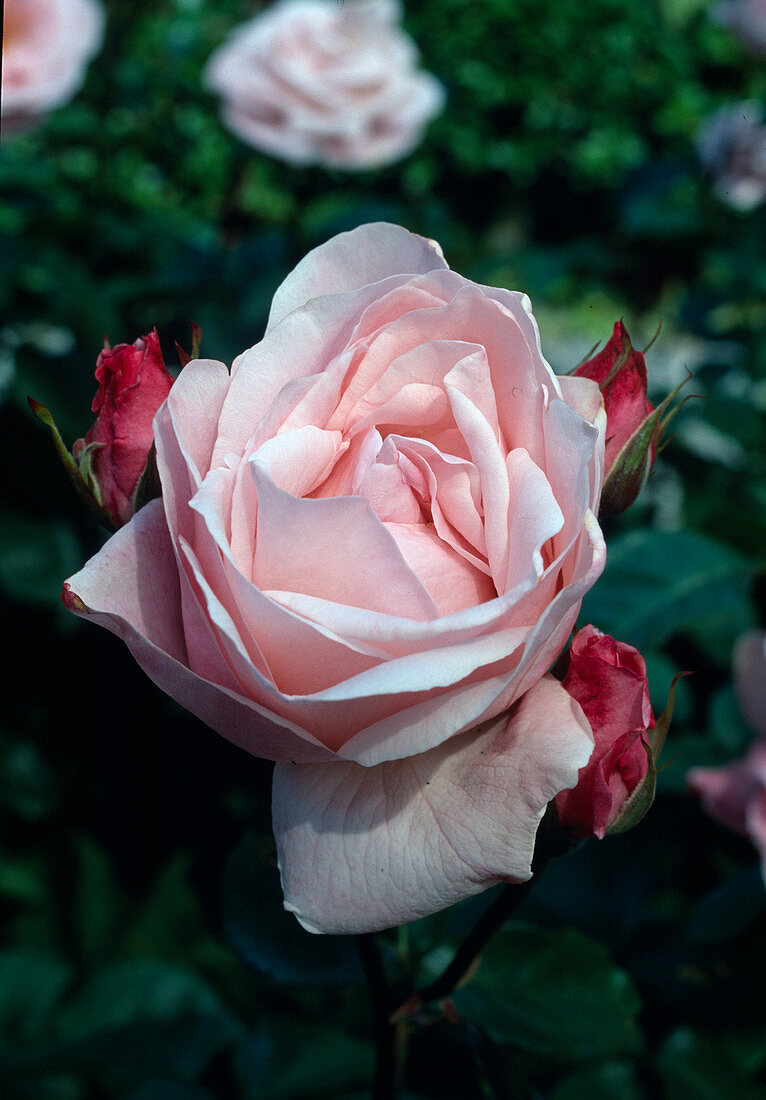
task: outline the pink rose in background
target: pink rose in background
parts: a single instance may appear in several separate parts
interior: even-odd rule
[[[757,54],[766,56],[766,0],[728,0],[726,2],[715,5],[712,10],[713,17],[720,23],[727,27],[745,46]]]
[[[759,736],[766,739],[766,631],[754,630],[742,635],[735,644],[733,655],[733,675],[736,694],[741,711],[748,723]]]
[[[98,416],[86,436],[74,443],[73,454],[81,468],[84,454],[88,452],[89,475],[97,494],[100,507],[106,512],[116,527],[126,523],[134,514],[136,493],[153,441],[152,419],[169,392],[174,380],[165,366],[156,329],[133,343],[104,348],[98,357],[95,373],[99,386],[91,408]]]
[[[735,688],[742,713],[759,736],[743,758],[727,766],[718,768],[694,768],[688,774],[687,781],[690,789],[699,795],[707,812],[728,828],[747,837],[752,841],[760,855],[763,877],[766,882],[766,631],[755,630],[742,635],[735,647],[733,661]]]
[[[563,680],[563,687],[580,704],[594,734],[595,748],[586,766],[581,769],[576,787],[559,794],[556,800],[560,823],[579,836],[603,836],[617,820],[627,800],[648,773],[648,757],[642,736],[655,725],[649,697],[645,662],[637,649],[600,632],[592,626],[586,626],[577,632],[571,643],[569,668]]]
[[[394,0],[283,0],[238,29],[210,59],[205,78],[208,86],[223,97],[223,118],[227,126],[246,143],[295,165],[319,164],[344,169],[373,168],[402,158],[419,143],[424,127],[443,108],[444,88],[432,75],[417,68],[417,47],[397,23],[401,11]]]
[[[759,103],[751,100],[720,108],[704,121],[697,135],[696,142],[701,163],[712,178],[714,191],[720,200],[736,210],[747,212],[759,206],[766,197],[766,126],[762,122],[762,109]]]
[[[71,99],[83,83],[86,65],[102,46],[105,12],[98,0],[5,0],[3,23],[2,90],[2,129],[7,134],[25,129],[46,112]]]
[[[396,226],[375,223],[338,236],[308,255],[277,290],[264,340],[237,358],[230,373],[222,362],[194,359],[184,368],[153,422],[162,496],[143,507],[63,589],[67,607],[120,635],[156,684],[220,733],[255,755],[276,761],[273,812],[286,904],[313,931],[363,931],[409,921],[498,882],[528,879],[536,829],[549,800],[576,781],[592,750],[593,736],[580,708],[547,670],[569,637],[583,596],[603,569],[605,548],[596,517],[603,470],[604,410],[597,384],[585,378],[556,378],[543,357],[528,299],[521,293],[478,285],[448,269],[437,246]]]

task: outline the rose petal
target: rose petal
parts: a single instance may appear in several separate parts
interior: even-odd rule
[[[178,571],[160,499],[145,505],[64,587],[64,601],[71,611],[110,630],[126,643],[140,666],[158,687],[220,734],[252,754],[268,759],[317,761],[333,757],[314,737],[223,686],[206,680],[186,667],[180,625]]]
[[[536,831],[548,802],[562,789],[574,784],[593,747],[590,729],[580,709],[555,679],[546,676],[525,696],[508,720],[505,716],[481,731],[472,731],[422,755],[365,769],[357,764],[311,765],[278,764],[274,777],[273,819],[286,906],[308,931],[348,934],[378,930],[422,917],[502,881],[519,882],[529,879]]]
[[[448,615],[495,598],[497,593],[489,576],[475,568],[440,538],[435,529],[422,523],[385,523],[385,527],[394,537],[402,555],[431,596],[440,616]]]
[[[367,287],[392,275],[424,273],[447,266],[437,244],[393,224],[380,222],[365,225],[351,231],[339,234],[307,254],[280,285],[273,298],[268,324],[269,330],[289,313],[319,295],[336,294]]]
[[[255,543],[253,578],[260,589],[299,592],[358,609],[375,611],[418,619],[437,618],[436,609],[428,593],[406,563],[395,541],[377,517],[369,503],[359,498],[302,499],[291,496],[275,486],[256,460],[250,465],[258,493],[258,527]]]

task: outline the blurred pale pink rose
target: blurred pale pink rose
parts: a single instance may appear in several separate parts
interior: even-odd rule
[[[754,630],[746,633],[739,638],[734,648],[733,661],[734,686],[741,711],[748,723],[762,738],[766,739],[766,631]]]
[[[2,128],[5,133],[17,132],[31,125],[43,114],[72,98],[84,81],[86,65],[102,46],[105,12],[98,0],[5,0],[3,23],[2,91]]]
[[[696,139],[700,161],[712,178],[713,188],[720,200],[735,209],[746,212],[759,206],[766,197],[766,126],[762,121],[762,107],[755,101],[745,101],[722,107],[703,122]]]
[[[712,10],[713,17],[731,31],[740,41],[745,46],[758,55],[766,56],[766,0],[726,0],[726,2],[715,5]]]
[[[222,95],[224,123],[244,142],[295,165],[319,164],[342,169],[373,168],[402,158],[419,143],[425,126],[444,107],[444,89],[436,78],[417,67],[418,54],[414,42],[397,24],[400,13],[396,0],[282,0],[238,29],[210,59],[204,77],[209,88]]]
[[[766,882],[766,631],[755,630],[747,633],[740,638],[735,648],[733,662],[735,688],[742,713],[759,736],[743,758],[725,767],[692,769],[687,776],[689,788],[699,795],[705,808],[710,815],[732,830],[750,838],[759,853],[763,875]]]
[[[274,820],[287,907],[312,931],[361,931],[411,920],[500,881],[528,879],[536,829],[549,800],[576,781],[594,742],[581,708],[546,671],[567,641],[584,595],[603,569],[605,550],[596,515],[603,473],[605,414],[596,382],[555,376],[541,354],[538,332],[525,294],[475,284],[448,269],[437,245],[395,226],[375,223],[338,236],[306,256],[276,292],[265,337],[232,364],[195,359],[184,368],[153,423],[163,497],[143,507],[63,589],[67,607],[120,635],[154,682],[216,730],[255,755],[275,760]]]

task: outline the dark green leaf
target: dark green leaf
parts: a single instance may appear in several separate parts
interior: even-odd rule
[[[633,1066],[628,1062],[608,1062],[595,1068],[572,1073],[562,1080],[550,1095],[549,1100],[642,1100],[643,1094],[638,1084]]]
[[[676,633],[694,626],[723,631],[730,647],[736,634],[749,625],[751,615],[746,596],[751,569],[743,557],[719,543],[691,531],[636,530],[617,537],[609,543],[605,572],[584,600],[580,620],[591,622],[603,631],[640,648],[660,645]]]
[[[86,1038],[96,1033],[141,1022],[172,1020],[185,1015],[217,1018],[231,1034],[236,1031],[234,1020],[210,986],[199,976],[159,960],[145,958],[130,960],[106,966],[97,972],[75,999],[68,1004],[59,1016],[60,1034],[67,1039]]]
[[[371,1045],[334,1028],[284,1020],[276,1020],[262,1028],[239,1048],[234,1062],[244,1100],[308,1100],[337,1094],[339,1090],[351,1089],[363,1085],[372,1079],[373,1053]]]
[[[613,964],[605,947],[573,931],[551,932],[517,924],[501,929],[485,951],[476,977],[454,996],[458,1012],[483,1026],[493,1039],[544,1055],[565,1060],[602,1057],[637,1050],[640,1041],[635,1021],[640,1001],[626,974]]]
[[[5,513],[0,534],[0,583],[14,598],[31,603],[54,604],[59,600],[63,579],[78,569],[82,563],[78,544],[71,529],[63,523],[51,521],[37,522],[21,516]]]
[[[730,1097],[740,1100],[765,1100],[766,1088],[748,1079],[722,1041],[697,1034],[690,1029],[682,1028],[671,1035],[662,1048],[657,1059],[657,1066],[664,1083],[666,1100],[723,1100]]]
[[[6,1039],[28,1039],[39,1036],[46,1028],[52,1011],[62,995],[71,977],[70,967],[60,958],[45,952],[18,949],[0,952],[0,1031]]]
[[[737,873],[701,900],[694,911],[689,928],[689,935],[693,940],[706,943],[720,943],[739,935],[758,917],[766,912],[766,892],[760,868],[755,862],[752,867]]]
[[[193,1081],[207,1066],[214,1055],[240,1035],[240,1025],[201,978],[157,960],[144,959],[108,966],[97,972],[83,990],[58,1012],[56,1019],[58,1038],[34,1045],[21,1043],[0,1048],[0,1063],[6,1073],[24,1077],[30,1073],[85,1072],[110,1093],[156,1078],[172,1077]]]
[[[206,1089],[196,1084],[167,1078],[148,1081],[129,1091],[121,1094],[120,1100],[214,1100],[213,1094]]]

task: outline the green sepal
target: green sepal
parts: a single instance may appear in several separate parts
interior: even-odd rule
[[[85,445],[77,458],[68,450],[48,408],[28,395],[27,401],[34,416],[48,429],[55,448],[73,487],[78,496],[95,512],[101,522],[111,530],[115,530],[115,524],[108,512],[102,507],[100,491],[91,469],[92,453],[103,445],[98,443]]]
[[[85,486],[86,491],[90,493],[97,506],[102,508],[101,490],[92,468],[92,458],[95,453],[103,448],[104,443],[92,442],[83,446],[81,450],[74,452],[75,460],[78,467],[80,476]]]
[[[152,500],[162,495],[162,487],[157,466],[156,447],[153,440],[147,459],[145,467],[138,481],[132,504],[133,514]]]
[[[644,420],[626,442],[618,453],[604,483],[599,510],[599,515],[612,515],[622,513],[636,500],[648,477],[653,461],[652,451],[660,449],[665,431],[682,406],[683,401],[671,410],[670,404],[692,375],[688,375]]]
[[[191,352],[187,352],[176,340],[175,345],[179,360],[182,370],[191,360],[199,358],[202,335],[201,327],[195,322],[191,322],[191,331],[192,335]]]
[[[202,335],[201,327],[195,322],[191,322],[192,337],[191,352],[192,359],[199,358]]]
[[[624,803],[616,819],[605,831],[605,836],[616,835],[627,831],[639,823],[647,813],[653,803],[656,791],[656,781],[657,771],[654,756],[643,734],[640,740],[647,754],[648,767],[646,775],[631,793]]]

